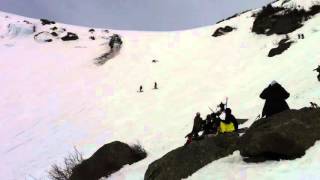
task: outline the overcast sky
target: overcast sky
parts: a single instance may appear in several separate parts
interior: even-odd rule
[[[0,10],[25,16],[36,18],[46,18],[69,24],[80,25],[103,28],[129,30],[152,30],[161,31],[180,30],[209,25],[213,25],[214,23],[235,13],[245,10],[260,7],[272,1],[273,0],[0,0]]]

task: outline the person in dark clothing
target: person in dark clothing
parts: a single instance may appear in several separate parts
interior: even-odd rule
[[[143,89],[142,84],[139,89],[139,92],[143,92]]]
[[[192,136],[196,138],[199,137],[198,133],[202,130],[203,120],[201,117],[199,112],[197,112],[195,118],[194,117],[194,122],[192,132]]]
[[[264,107],[263,106],[262,117],[266,116],[265,117],[267,118],[275,114],[289,109],[289,107],[285,100],[291,95],[280,85],[280,84],[275,81],[273,81],[268,87],[264,89],[262,93],[260,94],[260,98],[265,99],[266,101]]]
[[[158,86],[156,81],[154,84],[154,89],[158,89]]]
[[[203,128],[204,130],[203,135],[211,134],[215,132],[213,132],[214,125],[212,121],[211,115],[210,114],[208,115],[207,116],[204,123]]]
[[[225,112],[226,116],[224,121],[226,124],[233,123],[235,130],[236,132],[238,129],[238,123],[236,119],[232,114],[232,112],[230,108],[226,108]]]

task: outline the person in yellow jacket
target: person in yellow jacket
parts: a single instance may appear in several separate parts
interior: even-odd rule
[[[226,108],[225,113],[225,120],[221,120],[220,123],[219,132],[224,133],[229,132],[233,132],[238,130],[238,123],[236,119],[232,114],[231,112],[232,112],[230,108]]]

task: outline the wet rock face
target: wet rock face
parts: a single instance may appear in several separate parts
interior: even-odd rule
[[[320,109],[304,108],[300,110],[289,110],[272,116],[266,119],[261,119],[255,122],[240,139],[239,147],[240,153],[244,158],[245,161],[252,162],[258,162],[268,160],[293,159],[298,158],[304,155],[307,149],[314,145],[315,141],[320,140]]]
[[[150,164],[145,174],[144,180],[179,180],[187,177],[191,175],[195,172],[209,163],[213,161],[226,156],[233,153],[237,149],[237,145],[239,137],[237,133],[230,133],[226,134],[223,134],[216,137],[207,138],[203,140],[199,141],[194,141],[190,144],[186,146],[180,147],[168,153],[161,158],[157,160]]]

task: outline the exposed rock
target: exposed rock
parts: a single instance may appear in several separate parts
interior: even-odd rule
[[[194,141],[190,144],[186,146],[180,147],[168,153],[159,159],[150,164],[145,174],[144,179],[147,180],[179,180],[187,177],[191,175],[195,172],[209,163],[213,161],[231,154],[237,149],[237,145],[239,137],[237,133],[229,133],[227,134],[222,134],[215,137],[207,138],[203,140],[199,141]]]
[[[55,24],[55,21],[51,21],[46,19],[40,19],[40,20],[43,26],[44,25],[48,25]]]
[[[228,33],[234,30],[236,28],[229,26],[224,26],[226,27],[221,27],[216,30],[213,34],[212,36],[215,37],[221,36],[226,34],[227,33]]]
[[[97,39],[93,36],[90,36],[89,39],[93,40]]]
[[[283,39],[278,43],[278,47],[271,49],[268,54],[268,57],[271,57],[281,54],[290,47],[293,42],[291,41],[288,40],[290,39]]]
[[[95,30],[93,29],[89,29],[90,34],[91,33],[95,32]]]
[[[57,37],[59,35],[55,32],[51,32],[51,35],[55,37]]]
[[[68,32],[67,35],[61,38],[63,41],[71,41],[79,39],[78,35],[77,35],[74,33]]]
[[[293,159],[303,156],[308,148],[314,145],[315,141],[320,140],[320,109],[304,108],[300,110],[288,110],[272,116],[266,119],[261,119],[255,122],[240,139],[239,147],[240,153],[244,158],[245,161],[250,162],[256,162],[268,160]]]
[[[49,29],[53,30],[51,31],[55,31],[58,30],[58,27],[55,26]]]
[[[286,9],[282,7],[274,7],[270,4],[269,4],[265,7],[263,7],[261,11],[254,15],[256,17],[254,23],[253,22],[252,32],[254,32],[258,34],[264,34],[268,35],[277,34],[286,34],[290,33],[303,26],[303,22],[309,19],[314,15],[320,12],[320,8],[319,5],[315,5],[311,7],[309,11],[305,11],[304,9]]]
[[[135,149],[124,143],[117,141],[107,144],[106,144],[96,151],[89,159],[85,160],[79,165],[78,165],[72,170],[72,174],[69,180],[97,180],[102,177],[107,177],[111,174],[121,169],[125,165],[132,164],[145,158],[147,154],[142,154]]]

